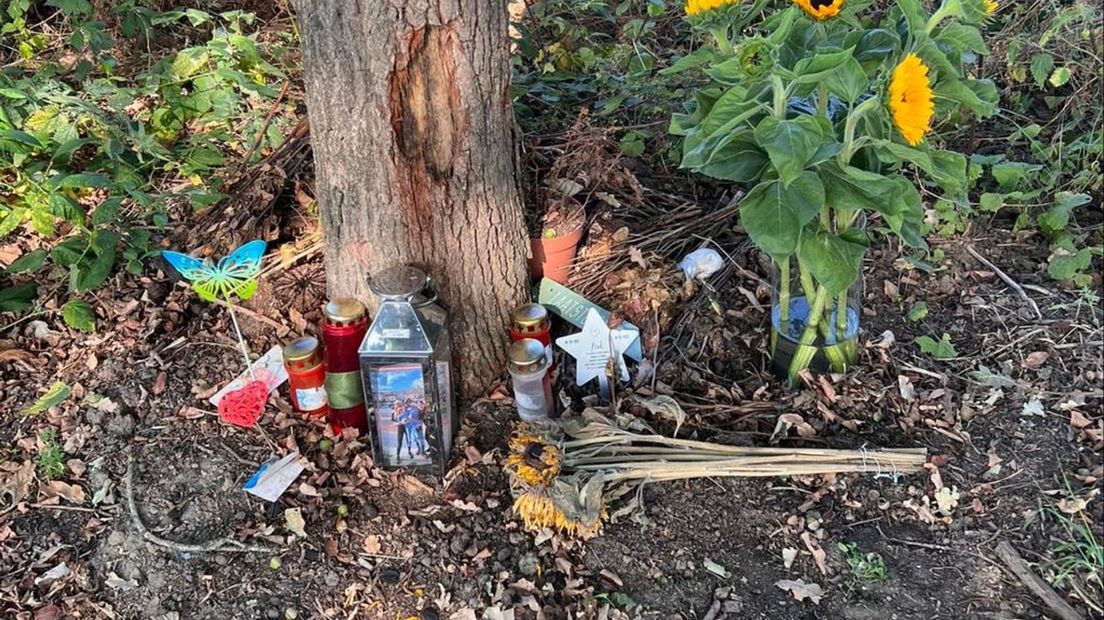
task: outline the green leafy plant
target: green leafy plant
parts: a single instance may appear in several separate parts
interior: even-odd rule
[[[705,70],[713,81],[699,89],[682,114],[673,116],[670,131],[683,137],[682,168],[750,187],[740,207],[740,219],[751,240],[776,263],[779,274],[772,343],[776,363],[789,350],[791,358],[783,365],[792,384],[820,353],[837,372],[854,363],[859,311],[848,300],[848,291],[859,278],[869,238],[863,223],[868,214],[907,243],[921,247],[922,200],[910,175],[922,172],[930,187],[951,203],[967,200],[967,160],[961,153],[932,146],[925,138],[936,119],[963,120],[966,113],[989,117],[996,112],[997,90],[991,82],[970,77],[967,66],[987,50],[977,25],[986,19],[989,6],[982,0],[947,0],[930,16],[917,0],[898,0],[879,23],[871,24],[865,0],[837,0],[828,6],[797,0],[796,5],[766,15],[757,33],[725,41],[724,36],[745,31],[740,25],[725,32],[707,29],[718,41],[716,57]],[[691,22],[704,28],[701,15],[693,15]]]
[[[915,340],[922,353],[927,354],[938,360],[954,359],[958,355],[948,333],[943,333],[940,339],[936,340],[928,336],[919,336]]]
[[[880,554],[874,552],[862,553],[857,544],[852,542],[838,543],[838,548],[848,565],[853,584],[861,584],[881,582],[886,580],[888,575],[884,560]]]
[[[40,447],[35,460],[39,473],[47,479],[54,479],[59,477],[64,473],[65,463],[65,456],[58,442],[56,428],[50,428],[39,433],[38,438]]]
[[[54,269],[67,271],[69,293],[85,293],[102,285],[120,265],[140,274],[143,259],[156,253],[150,232],[168,223],[166,208],[182,202],[201,209],[220,199],[221,180],[215,172],[259,135],[261,148],[281,142],[283,129],[281,121],[263,122],[279,90],[273,86],[287,77],[262,54],[253,35],[245,31],[253,16],[237,11],[213,15],[194,9],[157,12],[133,0],[119,3],[111,13],[125,37],[149,38],[154,30],[182,24],[208,32],[204,43],[172,53],[131,77],[113,74],[115,43],[105,24],[92,19],[92,5],[84,0],[56,0],[58,27],[71,33],[62,41],[54,43],[27,30],[26,13],[31,3],[17,0],[6,6],[12,21],[0,28],[0,34],[14,36],[22,59],[0,72],[0,235],[33,234],[45,239],[44,247],[25,254],[3,271],[6,277],[15,278]],[[25,282],[0,290],[0,311],[21,311],[33,307],[36,287]],[[87,331],[94,327],[94,316],[86,302],[72,298],[62,305],[62,316],[70,326]],[[30,62],[52,44],[51,51],[75,52],[80,61],[70,66],[57,61]]]

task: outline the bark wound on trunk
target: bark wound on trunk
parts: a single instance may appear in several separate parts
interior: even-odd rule
[[[403,202],[403,212],[412,228],[422,233],[429,230],[436,210],[446,217],[451,210],[448,193],[448,184],[454,168],[455,146],[461,139],[457,134],[464,130],[461,121],[461,96],[455,80],[455,64],[454,33],[448,26],[429,26],[412,30],[405,53],[396,57],[395,66],[390,77],[390,114],[396,149],[393,164],[400,187],[396,197]]]
[[[297,0],[319,201],[324,234],[327,281],[330,296],[355,296],[375,311],[377,300],[368,292],[367,277],[379,270],[402,263],[417,264],[433,277],[451,321],[455,370],[462,397],[477,398],[504,373],[506,340],[503,336],[511,307],[525,300],[527,243],[516,185],[506,3],[476,0]]]

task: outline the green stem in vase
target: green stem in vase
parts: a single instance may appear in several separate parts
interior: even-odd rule
[[[817,336],[817,330],[821,322],[821,317],[828,299],[828,291],[822,286],[817,292],[809,313],[809,318],[793,356],[788,372],[790,385],[796,385],[799,373],[810,365],[817,351],[815,344]]]
[[[791,271],[790,260],[788,257],[783,264],[779,265],[780,274],[779,295],[779,311],[780,321],[779,330],[784,332],[789,320],[791,285]]]

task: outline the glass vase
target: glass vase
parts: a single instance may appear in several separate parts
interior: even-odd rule
[[[771,350],[772,368],[776,375],[787,380],[791,386],[797,386],[801,372],[806,369],[818,372],[844,372],[857,361],[863,279],[861,274],[846,292],[835,297],[826,297],[818,309],[815,295],[807,291],[813,284],[811,276],[802,273],[795,257],[791,256],[785,264],[772,263]]]

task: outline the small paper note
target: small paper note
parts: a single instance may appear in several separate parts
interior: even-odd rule
[[[276,501],[304,469],[298,451],[295,451],[278,460],[273,459],[265,463],[243,486],[244,490],[260,498],[270,502]]]
[[[266,382],[269,394],[288,380],[288,375],[283,362],[281,345],[275,345],[261,357],[254,361],[251,368],[257,379]],[[240,375],[233,381],[225,386],[209,398],[209,402],[216,407],[226,393],[243,387],[254,378],[248,370]]]

